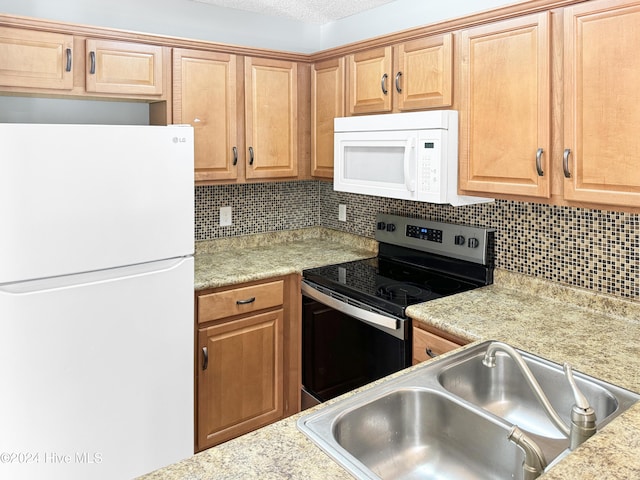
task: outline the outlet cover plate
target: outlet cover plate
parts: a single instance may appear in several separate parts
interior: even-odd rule
[[[228,206],[226,207],[221,207],[220,210],[220,226],[231,226],[232,224],[232,207]]]
[[[338,220],[344,222],[346,222],[346,204],[339,204]]]

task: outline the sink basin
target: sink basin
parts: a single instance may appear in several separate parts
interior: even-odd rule
[[[422,365],[410,373],[383,382],[305,415],[298,420],[298,428],[336,461],[359,479],[512,479],[523,479],[524,450],[507,439],[513,426],[517,425],[541,450],[549,465],[568,453],[569,441],[547,418],[513,361],[505,354],[497,353],[495,368],[486,367],[480,363],[490,342],[485,342]],[[574,378],[596,412],[598,430],[640,399],[640,395],[574,371]],[[560,417],[567,422],[574,400],[561,366],[519,350],[523,357]]]
[[[527,433],[552,439],[562,439],[566,438],[549,419],[513,360],[503,352],[498,352],[496,356],[496,366],[490,369],[482,364],[485,348],[466,352],[440,370],[438,380],[445,390],[518,426]],[[561,366],[538,357],[519,351],[534,376],[553,407],[565,423],[569,425],[571,409],[574,403],[574,398]],[[619,409],[626,409],[638,399],[637,395],[618,387],[574,371],[575,382],[588,400],[596,414],[598,428],[604,426]]]
[[[506,425],[477,414],[455,401],[439,393],[425,389],[409,388],[394,391],[339,416],[330,428],[336,443],[375,474],[381,478],[398,479],[427,478],[440,479],[463,478],[493,479],[512,478],[512,474],[522,470],[523,454],[517,446],[506,439],[509,429]]]

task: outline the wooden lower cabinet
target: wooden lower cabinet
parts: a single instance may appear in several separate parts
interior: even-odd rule
[[[444,337],[444,332],[437,331],[436,329],[431,329],[434,331],[429,331],[413,326],[413,363],[414,365],[425,361],[447,352],[458,348],[467,343],[461,339],[451,337],[447,335],[448,339]]]
[[[285,277],[196,293],[196,354],[195,369],[196,391],[196,451],[200,451],[269,424],[299,411],[300,407],[300,275],[290,275]]]
[[[282,418],[283,412],[282,384],[283,374],[283,309],[230,321],[198,330],[198,345],[201,356],[198,384],[198,445],[202,447],[217,444]]]

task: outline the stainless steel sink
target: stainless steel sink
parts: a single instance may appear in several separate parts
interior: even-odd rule
[[[339,416],[329,427],[334,441],[380,478],[406,479],[417,478],[451,479],[459,477],[492,479],[511,478],[511,473],[520,471],[524,455],[517,446],[507,440],[509,428],[505,424],[475,413],[454,399],[428,389],[407,388],[393,391]]]
[[[568,452],[569,441],[547,418],[528,388],[521,374],[506,355],[497,354],[495,368],[482,366],[482,358],[490,342],[485,342],[438,360],[427,363],[410,373],[383,382],[359,393],[344,398],[299,419],[298,428],[333,458],[358,478],[385,479],[522,479],[524,451],[506,438],[515,424],[538,445],[549,464]],[[596,412],[598,429],[605,425],[640,399],[640,395],[576,372],[574,378]],[[519,351],[553,406],[564,420],[568,420],[573,399],[561,366],[538,357]]]
[[[439,383],[449,392],[506,420],[527,432],[539,436],[556,439],[566,438],[551,422],[523,378],[514,361],[506,355],[500,352],[496,355],[496,368],[488,368],[481,363],[485,352],[470,351],[450,362],[438,374]],[[570,414],[574,399],[571,389],[560,366],[537,357],[520,352],[530,370],[534,375],[551,404],[565,423],[570,423]],[[596,415],[598,427],[602,427],[621,406],[625,409],[637,400],[630,397],[625,390],[575,372],[576,383],[587,398]]]

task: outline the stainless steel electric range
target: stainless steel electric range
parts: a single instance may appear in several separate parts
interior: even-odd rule
[[[411,322],[404,312],[408,306],[463,292],[493,283],[494,229],[452,224],[386,214],[377,214],[375,239],[380,243],[378,257],[304,270],[302,283],[303,309],[302,381],[303,385],[303,408],[327,400],[411,365],[412,351],[412,335]]]

